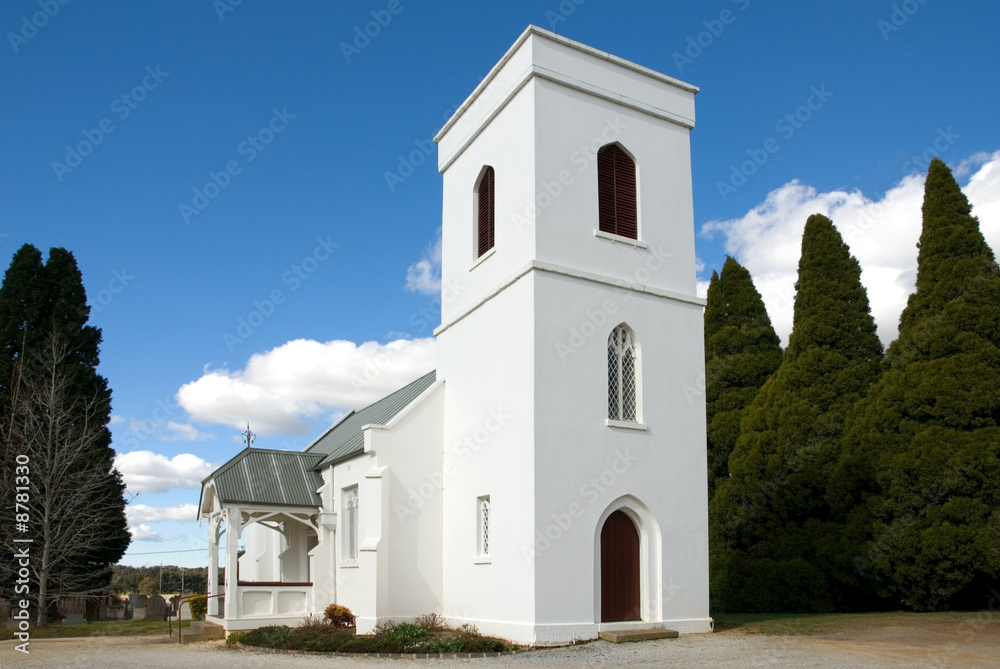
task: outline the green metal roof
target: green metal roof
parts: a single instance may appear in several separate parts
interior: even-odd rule
[[[320,454],[324,456],[317,468],[348,459],[364,451],[364,440],[362,426],[370,424],[386,424],[436,381],[436,371],[432,371],[384,398],[362,409],[349,413],[307,447],[304,453],[313,454]]]
[[[220,504],[245,503],[290,506],[321,506],[321,500],[316,490],[322,486],[322,479],[314,468],[322,459],[322,455],[303,452],[246,448],[203,481],[214,480]]]
[[[316,490],[322,486],[322,479],[318,472],[322,467],[354,457],[364,451],[363,425],[385,424],[398,414],[435,381],[437,372],[432,371],[392,394],[362,409],[349,413],[308,446],[304,451],[273,450],[246,448],[202,481],[214,480],[220,504],[242,503],[293,506],[320,506],[322,502]]]

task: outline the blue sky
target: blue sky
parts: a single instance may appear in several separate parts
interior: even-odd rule
[[[206,554],[192,551],[206,546],[206,529],[191,522],[201,477],[240,450],[239,426],[250,419],[259,447],[302,448],[331,421],[414,378],[434,364],[435,293],[442,185],[430,139],[530,22],[696,85],[697,128],[692,132],[695,220],[701,285],[731,252],[751,269],[782,337],[787,337],[799,238],[806,216],[819,210],[832,216],[862,263],[883,340],[891,341],[899,311],[912,284],[922,176],[930,156],[938,154],[955,169],[995,249],[1000,239],[1000,133],[996,112],[1000,91],[999,5],[985,1],[946,3],[940,0],[808,2],[745,0],[662,2],[631,0],[289,2],[215,0],[86,3],[81,0],[7,0],[0,5],[0,119],[4,128],[0,169],[0,250],[4,266],[23,243],[71,249],[77,259],[103,340],[101,370],[114,390],[114,445],[134,499],[130,513],[136,537],[126,563],[204,565]]]

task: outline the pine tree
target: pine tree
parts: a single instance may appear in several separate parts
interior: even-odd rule
[[[130,541],[125,515],[124,485],[113,465],[110,430],[111,393],[106,380],[95,371],[99,361],[100,330],[86,324],[90,315],[81,275],[72,254],[63,249],[51,249],[47,264],[41,265],[41,252],[27,244],[17,252],[0,289],[0,404],[4,413],[0,426],[5,444],[4,481],[12,481],[14,458],[18,454],[30,460],[30,519],[25,536],[33,539],[31,546],[32,593],[37,599],[43,623],[53,597],[92,594],[105,590],[111,579],[110,566],[122,557]],[[14,566],[4,559],[4,571]],[[5,580],[5,587],[12,587],[13,580]]]
[[[850,509],[851,533],[868,539],[856,559],[858,577],[870,581],[878,592],[895,604],[904,601],[920,611],[963,606],[982,607],[1000,575],[1000,419],[1000,272],[968,203],[944,162],[934,159],[928,172],[923,209],[923,228],[919,245],[917,287],[901,317],[899,338],[889,347],[885,374],[851,413],[844,457],[838,472],[839,500]]]
[[[731,478],[721,481],[711,505],[713,541],[713,598],[725,610],[760,611],[788,610],[799,611],[828,610],[844,606],[831,553],[840,532],[825,500],[831,472],[839,458],[845,415],[852,404],[865,394],[878,375],[883,352],[870,311],[866,292],[860,281],[860,266],[828,218],[815,214],[808,219],[803,237],[792,331],[780,365],[744,412],[739,439],[729,459]]]
[[[741,415],[767,379],[779,366],[782,355],[779,338],[774,331],[763,301],[753,283],[750,273],[732,257],[727,257],[720,274],[714,272],[708,289],[705,315],[706,401],[708,446],[709,498],[714,494],[717,479],[728,477],[728,458],[738,438]]]

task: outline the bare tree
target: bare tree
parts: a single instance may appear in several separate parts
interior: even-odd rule
[[[48,339],[42,350],[29,354],[31,364],[25,365],[13,398],[13,412],[10,423],[10,445],[15,452],[27,455],[30,461],[30,527],[33,582],[41,625],[50,620],[50,605],[60,598],[100,594],[106,591],[112,566],[128,546],[128,534],[123,535],[124,521],[121,475],[113,467],[113,454],[106,425],[110,411],[110,392],[98,387],[91,396],[81,395],[72,362],[74,353],[58,335]]]

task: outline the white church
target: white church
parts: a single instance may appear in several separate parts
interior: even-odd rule
[[[335,602],[356,613],[358,634],[369,632],[379,622],[438,612],[452,625],[475,624],[481,632],[530,645],[554,645],[595,638],[604,630],[667,628],[685,633],[710,632],[702,300],[697,297],[689,133],[693,127],[696,87],[530,25],[435,137],[443,188],[442,324],[436,329],[438,368],[372,405],[348,414],[300,452],[246,448],[204,480],[198,514],[209,524],[210,595],[209,619],[230,631],[280,623],[291,625]],[[217,586],[221,542],[225,542],[225,586]]]

